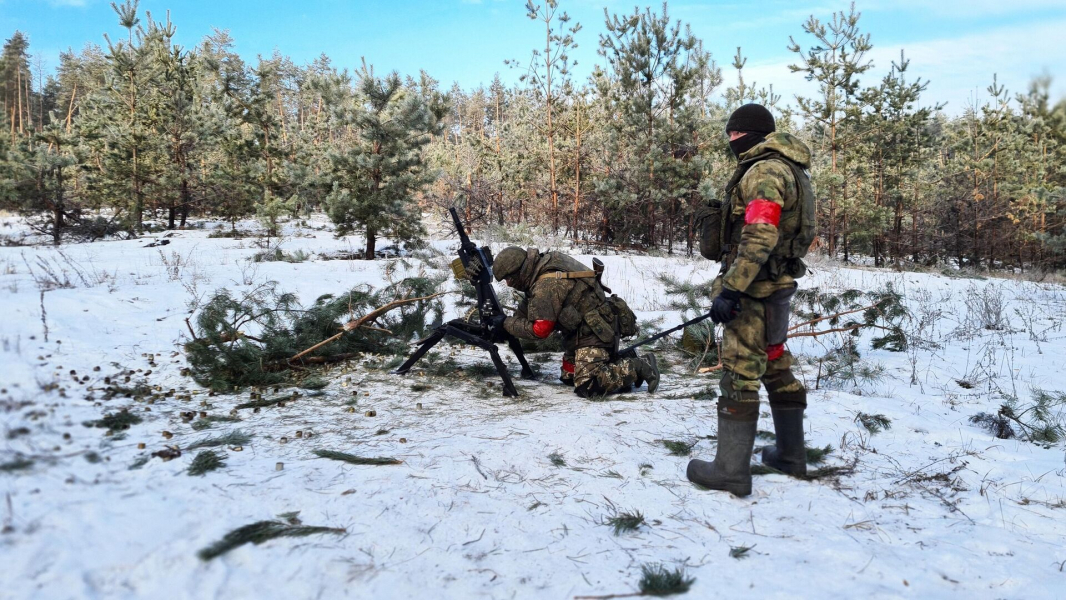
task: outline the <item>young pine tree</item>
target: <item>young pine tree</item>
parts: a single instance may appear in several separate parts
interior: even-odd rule
[[[360,75],[358,104],[351,107],[349,117],[356,131],[350,147],[330,154],[334,179],[332,191],[327,198],[327,212],[341,235],[360,227],[365,233],[365,259],[374,260],[377,239],[385,235],[397,241],[417,240],[424,232],[415,196],[433,179],[422,156],[422,149],[430,140],[430,135],[438,134],[445,107],[442,102],[430,101],[403,84],[395,71],[384,78],[375,76],[372,69],[364,63]]]
[[[847,259],[848,214],[840,209],[847,195],[847,164],[849,142],[858,137],[850,135],[861,109],[858,103],[859,76],[871,68],[873,64],[864,58],[872,48],[868,34],[861,34],[858,23],[862,13],[857,13],[853,2],[849,12],[834,13],[831,22],[823,23],[812,15],[803,26],[804,32],[816,38],[814,45],[805,51],[791,37],[789,49],[800,57],[798,64],[788,66],[791,71],[801,73],[809,80],[817,83],[819,96],[810,98],[797,97],[801,115],[816,124],[830,149],[830,172],[821,178],[819,189],[828,191],[829,200],[826,214],[821,219],[830,255],[835,255],[838,242],[843,240]]]

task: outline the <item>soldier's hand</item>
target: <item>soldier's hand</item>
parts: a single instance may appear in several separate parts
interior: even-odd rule
[[[465,272],[467,277],[471,282],[476,281],[479,277],[482,269],[482,265],[479,258],[477,256],[473,256],[465,267]]]
[[[717,324],[722,324],[727,323],[735,319],[739,311],[740,299],[740,292],[726,288],[723,288],[722,292],[714,299],[710,312],[712,321]]]
[[[504,323],[506,320],[506,315],[500,314],[501,315],[496,315],[489,320],[489,329],[493,336],[493,341],[502,341],[506,336],[506,331],[504,327]]]

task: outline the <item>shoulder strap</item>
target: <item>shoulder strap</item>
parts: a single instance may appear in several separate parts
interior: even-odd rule
[[[559,271],[547,273],[538,277],[537,282],[549,279],[577,279],[596,278],[596,273],[593,271],[575,271],[571,272]]]

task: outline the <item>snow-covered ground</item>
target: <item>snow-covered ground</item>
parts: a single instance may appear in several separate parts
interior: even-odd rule
[[[855,468],[841,477],[806,482],[777,475],[758,476],[749,499],[696,489],[683,478],[688,458],[670,455],[661,440],[698,441],[693,456],[713,457],[714,402],[699,393],[716,383],[711,375],[696,376],[680,355],[665,356],[671,365],[656,395],[641,390],[597,403],[581,400],[552,378],[559,356],[539,356],[545,376],[539,381],[516,380],[521,398],[502,398],[496,378],[399,376],[357,362],[326,372],[330,386],[279,407],[237,411],[240,421],[197,432],[178,413],[192,410],[227,416],[249,393],[210,396],[182,373],[189,306],[221,286],[238,291],[271,279],[306,303],[365,281],[380,286],[391,267],[394,279],[426,267],[418,260],[250,262],[255,240],[209,239],[207,229],[175,232],[164,247],[144,248],[159,236],[65,247],[0,247],[0,523],[0,598],[337,598],[553,598],[635,592],[643,564],[659,563],[695,578],[689,597],[890,597],[1061,598],[1066,596],[1066,469],[1063,446],[998,439],[968,421],[977,412],[995,413],[1007,392],[1029,403],[1034,388],[1064,391],[1066,290],[1059,285],[844,268],[825,262],[800,286],[828,291],[893,285],[928,323],[913,332],[930,343],[918,351],[894,353],[859,345],[864,359],[885,369],[879,380],[815,391],[816,366],[803,371],[811,389],[807,428],[810,446],[834,446],[826,464]],[[666,309],[660,271],[699,282],[714,277],[718,265],[700,259],[607,255],[607,282],[644,318],[663,316],[668,327],[680,318]],[[320,535],[245,545],[206,563],[196,553],[235,528],[295,511],[306,525],[344,528],[344,535]],[[241,447],[221,447],[227,466],[198,478],[185,473],[196,451],[130,468],[155,452],[236,429],[255,436]],[[314,253],[361,248],[360,241],[305,227],[285,240],[284,250]],[[100,398],[105,377],[125,378],[175,392],[152,403]],[[145,420],[116,436],[82,424],[125,407]],[[316,448],[399,458],[399,466],[360,466],[316,457]],[[605,520],[625,511],[641,511],[647,524],[616,536]],[[832,338],[797,338],[789,346],[799,356],[822,357]],[[977,313],[1002,299],[1006,328],[983,329]],[[886,415],[891,428],[875,435],[855,421],[858,412]],[[463,365],[488,362],[477,350],[448,348]],[[48,278],[69,280],[70,286],[41,292]],[[759,429],[773,431],[766,405]],[[433,245],[446,251],[455,244],[442,238]]]

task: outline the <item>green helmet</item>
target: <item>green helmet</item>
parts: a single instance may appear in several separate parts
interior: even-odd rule
[[[519,247],[512,246],[504,249],[494,258],[492,266],[493,271],[496,281],[501,281],[509,277],[518,273],[522,267],[527,255],[526,251]]]

